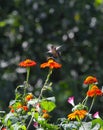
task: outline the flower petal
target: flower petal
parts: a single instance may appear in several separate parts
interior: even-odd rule
[[[74,101],[74,96],[68,98],[68,103],[69,103],[73,106],[75,106]]]

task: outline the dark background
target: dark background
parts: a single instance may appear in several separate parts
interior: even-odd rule
[[[99,81],[99,87],[102,88],[103,82],[103,5],[102,0],[9,0],[0,0],[0,110],[8,110],[9,101],[14,99],[14,91],[17,86],[24,83],[23,82],[25,79],[25,70],[18,67],[18,63],[23,60],[29,58],[37,62],[37,66],[31,69],[30,82],[32,86],[29,91],[32,91],[37,97],[39,93],[46,76],[48,69],[40,69],[40,64],[46,61],[46,56],[47,48],[48,44],[58,45],[62,45],[61,50],[62,59],[61,63],[62,65],[62,69],[54,71],[50,81],[53,81],[53,92],[46,92],[44,96],[56,96],[56,101],[57,107],[53,113],[55,117],[67,117],[67,115],[70,111],[72,107],[67,102],[68,96],[75,96],[75,104],[82,100],[85,96],[88,88],[83,85],[84,79],[89,75],[96,76]],[[92,113],[99,111],[101,116],[103,116],[103,97],[98,97],[92,111]]]

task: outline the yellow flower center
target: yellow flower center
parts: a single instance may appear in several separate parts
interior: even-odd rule
[[[32,61],[28,59],[24,62],[27,64],[31,62]]]
[[[48,63],[52,63],[53,61],[53,59],[49,59]]]

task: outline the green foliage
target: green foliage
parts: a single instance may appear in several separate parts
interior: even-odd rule
[[[27,130],[25,125],[21,124],[23,125],[21,125],[17,123],[16,123],[10,127],[10,130]]]
[[[51,123],[49,122],[51,117],[49,114],[51,112],[56,108],[55,99],[55,97],[48,97],[46,98],[42,95],[44,95],[44,91],[52,91],[48,89],[48,87],[52,87],[49,82],[51,81],[49,81],[52,74],[53,70],[57,69],[61,69],[62,68],[58,66],[61,65],[53,59],[47,60],[48,61],[40,65],[45,65],[47,64],[49,68],[49,70],[44,83],[40,91],[40,93],[38,97],[37,97],[31,93],[28,92],[28,87],[29,89],[31,85],[29,84],[30,72],[31,67],[35,66],[33,60],[27,59],[27,60],[20,62],[19,66],[21,67],[25,67],[27,71],[26,78],[26,82],[25,80],[24,85],[18,85],[15,91],[15,96],[14,100],[11,100],[9,104],[10,111],[8,113],[1,111],[1,114],[6,114],[1,116],[0,117],[0,124],[2,129],[2,125],[5,129],[16,130],[29,130],[31,126],[32,128],[33,126],[36,130],[40,129],[45,130],[63,130],[61,129],[66,130],[68,129],[73,130],[79,130],[90,129],[90,130],[103,128],[103,121],[100,117],[98,112],[96,112],[93,116],[93,118],[98,118],[100,119],[93,120],[91,115],[90,113],[92,109],[95,102],[95,100],[97,96],[101,96],[103,94],[102,89],[101,91],[97,85],[96,87],[97,81],[98,81],[96,77],[90,76],[89,76],[85,79],[83,83],[86,85],[88,85],[88,89],[87,94],[82,102],[80,102],[76,105],[75,106],[74,100],[74,96],[68,98],[68,103],[69,103],[73,106],[72,111],[72,113],[67,116],[68,118],[69,119],[65,118],[58,119],[58,123],[53,122]],[[87,100],[88,102],[89,97],[93,98],[90,106],[87,105]],[[87,122],[87,118],[92,121]],[[75,121],[70,121],[72,120],[77,120]]]
[[[101,129],[103,129],[103,120],[100,118],[92,120],[92,127],[93,127],[97,124],[99,124]]]
[[[42,101],[40,104],[42,108],[48,111],[49,112],[51,112],[56,106],[54,102],[46,101]]]
[[[93,129],[98,130],[102,129],[101,130],[103,129],[103,120],[101,119],[96,119],[91,121],[93,122],[82,122],[82,125],[80,122],[74,121],[68,121],[67,119],[63,118],[62,119],[61,117],[60,122],[61,120],[60,127],[64,129],[62,130],[69,130],[67,129],[72,130],[95,130]]]
[[[56,129],[54,130],[60,130],[60,128],[56,125],[50,124],[45,122],[45,121],[41,121],[39,122],[44,129],[45,130],[49,130],[47,129],[52,130]]]

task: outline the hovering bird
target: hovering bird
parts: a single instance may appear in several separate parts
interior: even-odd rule
[[[49,44],[48,47],[49,51],[46,53],[48,53],[50,57],[56,58],[60,58],[61,57],[61,53],[60,50],[61,46],[57,46],[57,47],[53,45]]]

